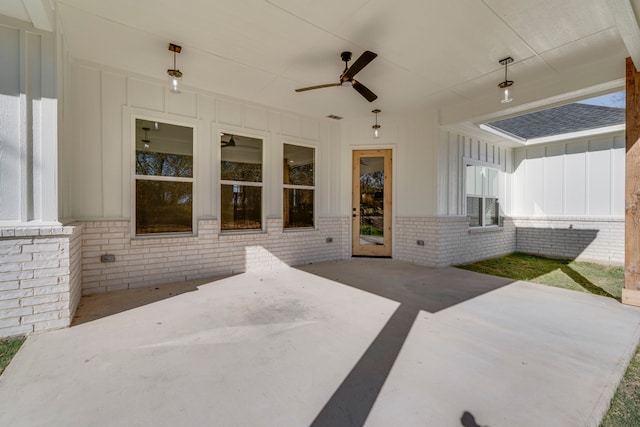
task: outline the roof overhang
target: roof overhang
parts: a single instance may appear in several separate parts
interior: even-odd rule
[[[479,127],[483,130],[491,133],[505,139],[525,146],[529,146],[538,144],[549,143],[600,135],[625,131],[625,124],[621,124],[593,129],[567,133],[553,135],[544,137],[525,139],[516,136],[499,130],[487,124],[480,124]]]

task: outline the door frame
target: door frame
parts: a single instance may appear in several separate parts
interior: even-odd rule
[[[351,256],[370,256],[389,257],[393,258],[395,251],[396,242],[395,235],[395,211],[396,195],[395,174],[396,166],[395,155],[396,147],[394,143],[387,145],[372,145],[352,146],[350,164],[352,169],[350,187],[351,185],[350,214],[350,237],[349,252]],[[391,234],[390,232],[391,241],[389,247],[389,255],[362,254],[354,255],[354,229],[353,212],[355,193],[355,180],[359,181],[359,169],[354,166],[354,157],[357,151],[369,151],[373,152],[381,150],[388,151],[391,157],[390,166],[391,177],[390,184],[391,197],[389,202],[391,206],[389,218]]]

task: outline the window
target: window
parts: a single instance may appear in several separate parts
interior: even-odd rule
[[[499,225],[498,180],[499,170],[488,167],[472,165],[466,165],[466,203],[467,215],[470,227],[478,227],[495,226]]]
[[[314,200],[315,188],[314,169],[315,149],[296,145],[286,144],[285,142],[283,152],[283,228],[307,228],[314,227]]]
[[[161,233],[193,233],[193,128],[140,119],[135,119],[135,220],[135,235],[149,235]]]
[[[227,133],[221,133],[221,227],[222,231],[239,230],[262,230],[262,189],[263,185],[262,160],[263,141],[259,139]]]

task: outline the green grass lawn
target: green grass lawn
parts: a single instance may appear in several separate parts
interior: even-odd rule
[[[519,253],[515,253],[507,256],[480,261],[475,263],[457,266],[462,269],[514,279],[526,281],[609,297],[620,300],[622,288],[624,287],[624,267],[611,267],[591,263],[552,259]],[[640,346],[636,352],[612,401],[611,406],[600,427],[619,427],[640,426]]]
[[[621,299],[621,291],[624,284],[624,267],[609,267],[591,263],[547,258],[519,253],[515,253],[507,256],[480,261],[472,264],[460,265],[456,267],[477,272],[553,286],[568,289]]]
[[[0,340],[0,375],[4,371],[13,357],[17,352],[22,345],[25,340],[25,337],[17,337],[4,340]]]

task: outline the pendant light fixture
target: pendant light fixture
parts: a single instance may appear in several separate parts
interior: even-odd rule
[[[179,81],[183,75],[181,71],[177,69],[176,62],[176,55],[181,53],[181,46],[170,43],[168,49],[173,52],[173,69],[168,69],[167,73],[169,77],[170,87],[170,91],[177,94],[181,93],[179,87]]]
[[[373,135],[375,139],[379,138],[380,132],[379,134],[379,129],[382,127],[378,124],[377,120],[378,114],[379,113],[382,111],[378,109],[375,109],[371,112],[375,114],[375,123],[372,127],[374,131],[373,130]]]
[[[507,68],[508,64],[513,62],[513,57],[508,57],[503,59],[498,62],[502,65],[504,65],[505,73],[505,80],[498,85],[501,90],[501,103],[508,103],[512,101],[512,94],[513,90],[512,88],[514,81],[508,79]]]

